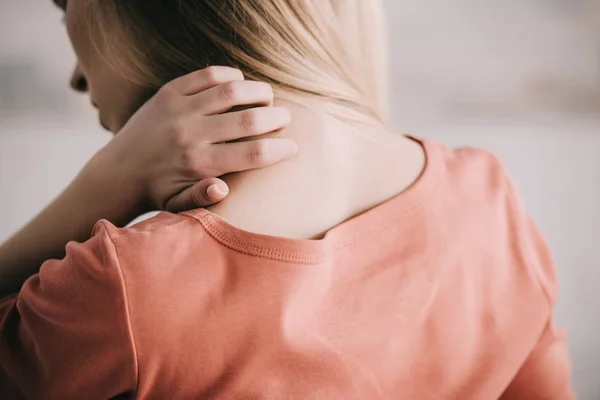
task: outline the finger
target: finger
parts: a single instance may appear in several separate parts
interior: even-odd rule
[[[222,201],[229,194],[229,188],[225,182],[217,178],[207,178],[187,188],[170,199],[166,204],[165,209],[170,212],[176,213],[202,207],[206,207]]]
[[[244,79],[243,73],[238,69],[228,67],[216,66],[211,66],[204,69],[197,71],[191,73],[173,80],[166,85],[168,87],[182,95],[193,95],[230,81],[243,81]]]
[[[193,96],[193,109],[198,111],[205,115],[214,115],[222,113],[229,110],[234,107],[247,105],[268,106],[272,104],[274,95],[271,85],[263,82],[249,81],[241,81],[231,81],[208,89]]]
[[[275,131],[287,127],[291,122],[291,115],[288,109],[284,107],[260,107],[237,112],[223,114],[206,118],[203,121],[204,125],[202,128],[202,139],[211,143],[218,143],[231,141],[248,137],[260,135]]]
[[[293,157],[298,151],[297,147],[294,141],[290,139],[269,138],[269,139],[256,140],[243,142],[215,144],[205,149],[209,154],[208,159],[215,160],[212,166],[214,175],[219,176],[230,173],[260,168],[272,165]]]

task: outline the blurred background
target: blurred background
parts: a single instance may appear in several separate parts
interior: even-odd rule
[[[600,400],[600,170],[600,0],[387,0],[391,53],[393,126],[397,131],[440,140],[452,146],[467,145],[489,148],[502,159],[520,188],[529,210],[545,234],[555,255],[562,289],[557,311],[557,321],[566,327],[573,360],[573,378],[580,400]],[[0,0],[0,243],[30,219],[66,186],[82,166],[111,137],[97,125],[97,116],[86,97],[74,94],[67,87],[74,59],[59,12],[49,0]]]

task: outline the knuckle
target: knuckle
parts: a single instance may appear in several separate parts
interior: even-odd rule
[[[199,206],[208,205],[209,203],[208,198],[205,192],[206,191],[201,191],[196,188],[191,188],[190,197],[194,205]]]
[[[175,84],[172,80],[172,82],[167,83],[160,88],[157,93],[157,95],[161,98],[168,98],[166,99],[173,97],[177,94],[177,92],[175,88]]]
[[[240,123],[241,127],[245,132],[252,133],[257,133],[259,128],[259,116],[255,110],[248,110],[241,113],[240,118]]]
[[[174,122],[168,126],[167,131],[168,138],[171,144],[177,147],[187,147],[190,142],[190,137],[189,133],[183,124]]]
[[[247,152],[247,159],[250,164],[255,166],[260,165],[264,162],[265,158],[266,150],[266,144],[262,141],[254,141],[250,146]]]
[[[212,171],[211,170],[214,165],[213,162],[214,161],[209,155],[205,154],[200,155],[190,149],[190,150],[184,152],[182,157],[183,173],[185,176],[193,178],[204,178],[211,175]]]
[[[236,103],[240,99],[241,95],[240,85],[234,81],[230,82],[221,85],[222,93],[226,100],[232,103]]]
[[[220,81],[219,77],[221,76],[221,71],[219,67],[214,66],[210,66],[202,70],[202,79],[206,81],[208,83],[212,85],[216,84]]]

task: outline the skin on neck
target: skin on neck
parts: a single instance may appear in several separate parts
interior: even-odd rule
[[[420,176],[425,164],[425,156],[421,145],[411,139],[389,132],[382,126],[375,126],[343,123],[329,116],[288,101],[279,101],[275,104],[287,107],[292,113],[292,124],[282,131],[267,135],[294,138],[300,150],[295,158],[267,168],[233,174],[224,178],[230,187],[230,195],[221,203],[210,209],[241,229],[257,233],[303,239],[316,239],[322,237],[327,230],[351,218],[404,191]]]

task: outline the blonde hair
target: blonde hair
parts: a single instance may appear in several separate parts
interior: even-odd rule
[[[276,97],[293,101],[318,109],[340,119],[371,123],[386,124],[388,115],[386,43],[382,0],[115,0],[89,0],[93,5],[93,18],[101,34],[103,52],[115,67],[131,79],[154,90],[176,77],[210,65],[224,65],[239,68],[247,78],[272,84]]]

